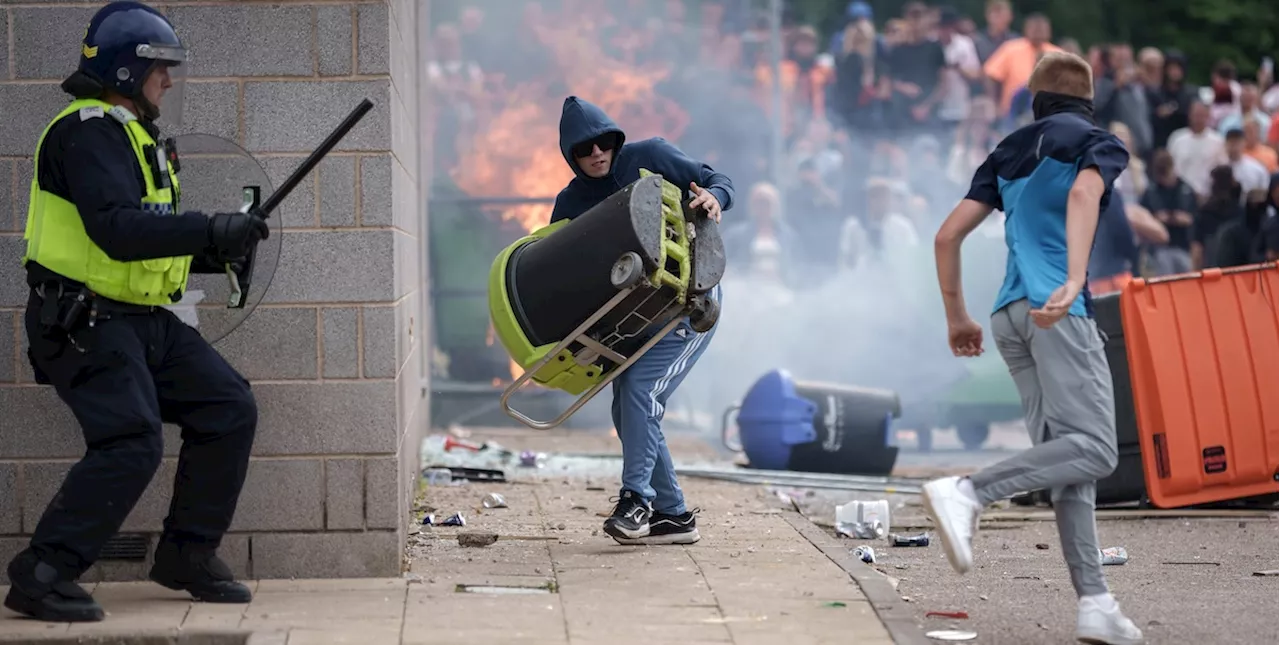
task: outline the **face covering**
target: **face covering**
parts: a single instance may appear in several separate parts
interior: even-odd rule
[[[1058,113],[1073,113],[1078,114],[1092,121],[1094,116],[1094,106],[1091,100],[1048,91],[1038,91],[1033,98],[1032,108],[1034,120],[1038,120]]]

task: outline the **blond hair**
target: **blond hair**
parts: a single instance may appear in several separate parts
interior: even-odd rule
[[[1091,66],[1081,56],[1059,51],[1051,51],[1044,54],[1037,63],[1028,82],[1028,89],[1033,93],[1045,91],[1087,99],[1093,99],[1093,79]]]

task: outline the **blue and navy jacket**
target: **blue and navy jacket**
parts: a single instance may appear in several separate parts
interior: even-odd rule
[[[706,164],[695,161],[665,139],[653,138],[626,144],[624,132],[602,109],[578,97],[570,96],[564,101],[559,127],[561,153],[576,175],[557,196],[550,222],[575,218],[601,202],[622,188],[639,179],[641,168],[659,174],[682,190],[682,198],[687,199],[691,181],[716,195],[723,211],[729,210],[733,202],[734,190],[731,180]],[[616,149],[609,174],[600,178],[590,178],[581,171],[571,150],[577,144],[587,142],[605,133],[617,133],[621,147]]]
[[[1099,210],[1105,211],[1111,199],[1113,182],[1128,165],[1129,154],[1117,137],[1098,127],[1084,114],[1063,112],[1046,116],[1013,132],[1001,142],[976,172],[967,197],[1005,212],[1005,236],[1008,252],[1006,275],[993,310],[998,311],[1013,302],[1025,298],[1035,307],[1042,307],[1052,293],[1067,278],[1066,212],[1069,192],[1079,172],[1090,167],[1098,168],[1106,187]],[[1092,305],[1087,286],[1070,309],[1070,315],[1092,316]]]

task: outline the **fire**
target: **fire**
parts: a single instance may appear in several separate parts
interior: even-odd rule
[[[600,28],[613,19],[593,3],[566,2],[559,15],[548,15],[527,26],[550,53],[555,65],[542,80],[505,89],[487,105],[492,116],[477,126],[474,136],[462,149],[468,152],[451,174],[458,187],[469,194],[541,198],[554,197],[574,176],[560,152],[558,127],[562,97],[550,96],[545,88],[553,85],[567,88],[569,92],[597,104],[618,122],[632,141],[657,136],[677,140],[687,126],[688,116],[674,101],[657,95],[653,88],[671,73],[666,67],[636,67],[606,53],[601,46]],[[500,215],[504,221],[516,221],[528,232],[549,223],[552,204],[528,204],[509,207]],[[521,373],[513,366],[513,376]]]

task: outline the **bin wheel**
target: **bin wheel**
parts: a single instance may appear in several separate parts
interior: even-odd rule
[[[693,330],[698,333],[704,333],[711,330],[717,322],[720,312],[719,302],[702,296],[698,296],[695,304],[690,314],[690,324]]]
[[[933,432],[932,428],[916,429],[917,445],[917,450],[921,452],[931,452],[933,440]]]
[[[611,271],[610,279],[613,286],[620,290],[639,285],[645,278],[642,258],[636,252],[626,252],[614,264]]]
[[[961,426],[957,428],[957,434],[966,451],[979,451],[989,436],[989,426],[982,424],[975,424]]]

